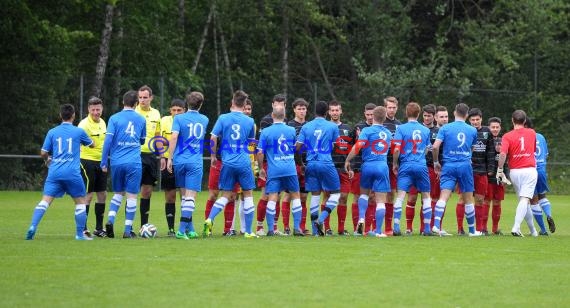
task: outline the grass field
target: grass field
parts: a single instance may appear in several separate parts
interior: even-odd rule
[[[0,307],[36,306],[52,307],[107,306],[129,307],[168,306],[221,306],[250,307],[401,306],[487,307],[498,306],[566,306],[570,301],[568,286],[570,270],[570,232],[566,226],[570,225],[570,196],[550,196],[558,231],[550,237],[530,237],[494,236],[475,238],[453,236],[444,238],[419,236],[378,239],[349,237],[303,238],[283,237],[252,239],[222,237],[219,217],[213,238],[184,241],[162,237],[151,240],[98,239],[88,242],[73,240],[73,208],[71,198],[57,199],[47,212],[33,241],[24,240],[33,209],[41,196],[41,192],[0,192],[0,240],[2,247]],[[151,211],[151,220],[163,235],[166,228],[162,193],[154,193]],[[513,221],[515,204],[514,197],[510,194],[504,203],[501,229],[509,231]],[[449,231],[455,231],[454,205],[449,207],[444,224]],[[202,217],[206,194],[202,193],[198,199],[196,216]],[[122,229],[123,215],[118,216],[117,231]],[[201,229],[201,219],[197,219],[197,229]],[[336,227],[336,217],[330,223]],[[523,232],[529,233],[523,222]],[[89,225],[95,224],[90,216]]]

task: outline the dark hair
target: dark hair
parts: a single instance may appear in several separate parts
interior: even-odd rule
[[[525,124],[524,122],[524,127],[533,129],[534,127],[532,120],[527,116],[526,115]]]
[[[102,105],[103,103],[101,99],[97,97],[93,96],[89,98],[88,102],[88,106],[97,105]]]
[[[498,117],[492,117],[488,119],[488,125],[490,125],[492,123],[496,123],[501,124],[502,122],[500,118]]]
[[[373,103],[369,103],[365,105],[364,109],[365,111],[374,110],[377,106]]]
[[[380,123],[384,123],[386,116],[387,111],[386,107],[382,106],[378,106],[374,108],[373,113],[374,121]]]
[[[286,102],[286,95],[284,94],[278,94],[273,97],[273,101],[271,102]]]
[[[473,116],[478,116],[482,118],[483,116],[483,115],[482,111],[478,108],[471,108],[468,113],[468,118],[472,117]]]
[[[236,90],[233,95],[233,99],[232,99],[235,105],[239,107],[244,107],[245,103],[245,102],[248,97],[247,93],[241,90]]]
[[[176,98],[171,101],[170,107],[180,107],[184,109],[186,109],[186,105],[184,101],[180,99]]]
[[[248,97],[245,102],[244,106],[247,105],[252,106],[253,108],[252,103],[252,102],[250,98]]]
[[[341,102],[340,102],[336,100],[331,100],[333,101],[330,101],[328,105],[330,106],[328,107],[333,106],[337,106],[341,107]]]
[[[418,103],[414,102],[409,102],[406,106],[406,115],[409,119],[410,117],[414,118],[418,118],[420,111],[420,106]]]
[[[442,111],[448,111],[446,107],[442,105],[438,105],[440,106],[437,106],[436,111],[436,113]]]
[[[123,97],[123,105],[129,107],[135,107],[138,102],[138,94],[137,92],[133,90],[130,90],[126,92]]]
[[[203,94],[200,92],[195,92],[197,91],[187,94],[186,99],[187,108],[190,110],[199,110],[203,104],[204,98]]]
[[[150,97],[152,97],[153,93],[152,95],[152,90],[148,85],[145,85],[141,86],[138,90],[139,92],[144,91],[148,91]]]
[[[463,117],[463,118],[467,116],[469,109],[468,105],[464,103],[460,103],[456,105],[455,110],[456,114],[461,117]]]
[[[63,121],[68,121],[72,119],[75,113],[75,110],[73,105],[69,104],[64,104],[60,106],[60,115]]]
[[[435,115],[436,111],[436,106],[433,104],[426,104],[422,109],[423,112],[426,112],[430,114]]]
[[[515,110],[512,115],[512,120],[514,124],[524,124],[527,118],[526,113],[522,110]]]
[[[315,112],[316,116],[324,117],[327,113],[328,109],[328,103],[324,101],[318,101],[315,107]]]
[[[294,109],[295,108],[298,106],[303,106],[308,107],[309,105],[309,103],[303,98],[296,98],[292,105]]]

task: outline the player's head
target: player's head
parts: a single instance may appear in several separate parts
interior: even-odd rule
[[[423,124],[427,126],[431,126],[434,122],[436,110],[436,106],[433,104],[427,104],[422,108]]]
[[[492,117],[488,119],[488,125],[491,132],[494,137],[498,136],[501,130],[501,119],[497,117]]]
[[[387,108],[383,106],[378,106],[373,109],[373,123],[376,124],[383,124],[386,118],[387,112]]]
[[[138,96],[137,91],[131,90],[130,90],[126,92],[123,97],[123,105],[126,107],[133,108],[137,105],[138,101]]]
[[[88,111],[90,118],[96,122],[99,122],[99,120],[102,114],[103,108],[103,103],[101,99],[93,96],[88,101]]]
[[[309,104],[305,99],[301,98],[296,98],[292,105],[295,116],[295,117],[303,120],[306,118],[307,110]]]
[[[174,116],[178,114],[184,113],[186,109],[184,101],[176,98],[171,101],[170,109],[169,109],[171,117],[172,116]]]
[[[525,128],[529,128],[534,129],[534,126],[532,121],[530,117],[527,116],[525,120],[524,126]]]
[[[325,117],[327,113],[328,109],[328,103],[324,101],[318,101],[315,107],[315,115],[318,117]]]
[[[236,90],[233,95],[232,102],[235,106],[239,108],[243,108],[245,106],[245,102],[248,97],[247,93],[241,90]]]
[[[364,110],[364,114],[367,124],[370,125],[373,123],[373,112],[374,110],[377,106],[373,103],[368,103],[367,105],[366,103]]]
[[[384,98],[384,105],[386,108],[386,117],[390,119],[393,119],[395,116],[397,112],[398,106],[398,101],[395,97],[392,96]]]
[[[482,119],[483,115],[482,111],[478,108],[471,108],[468,113],[468,119],[471,125],[476,128],[480,128],[482,125]]]
[[[186,100],[187,108],[190,110],[199,110],[203,104],[204,98],[203,94],[200,92],[194,91],[186,95]]]
[[[512,121],[513,125],[524,125],[525,122],[527,117],[525,112],[522,110],[515,110],[512,115]]]
[[[468,114],[469,110],[469,108],[467,104],[463,103],[460,103],[455,106],[454,114],[455,118],[459,118],[465,120]]]
[[[73,121],[75,117],[75,110],[73,105],[69,104],[62,104],[60,108],[60,116],[62,120],[62,121],[69,122],[73,122]]]
[[[250,98],[247,98],[245,102],[244,109],[244,114],[248,116],[251,116],[252,112],[252,100],[251,102]]]
[[[448,123],[448,111],[446,107],[441,105],[436,107],[436,116],[435,118],[438,126],[440,127]]]
[[[420,116],[419,115],[421,108],[419,104],[415,102],[409,102],[406,106],[406,115],[408,119],[412,119],[411,118],[418,120],[416,119]]]
[[[340,102],[336,100],[332,100],[329,104],[328,107],[329,105],[328,113],[332,121],[337,122],[341,121],[340,120],[340,116],[342,115],[342,107]]]
[[[285,106],[286,102],[286,95],[284,94],[278,94],[273,97],[272,106],[280,105]]]
[[[150,104],[153,98],[152,91],[152,90],[148,85],[144,85],[138,89],[138,99],[139,103],[141,106],[141,108],[146,108],[150,107]]]
[[[283,122],[283,121],[285,117],[285,108],[282,106],[277,105],[279,106],[273,106],[272,117],[275,123],[276,122]]]

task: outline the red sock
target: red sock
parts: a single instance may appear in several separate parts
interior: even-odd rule
[[[481,216],[482,206],[478,205],[476,205],[475,208],[475,223],[476,231],[481,231],[482,225]]]
[[[497,232],[499,228],[498,227],[501,215],[502,208],[501,207],[500,203],[498,204],[494,204],[492,207],[492,230],[493,232]]]
[[[302,212],[300,224],[300,228],[303,233],[306,229],[306,224],[307,210],[306,201],[301,201]]]
[[[256,229],[257,231],[263,228],[263,226],[262,224],[265,219],[266,213],[267,204],[267,200],[260,199],[258,202],[257,207],[257,227]]]
[[[346,204],[339,204],[337,208],[338,231],[339,234],[343,233],[345,229],[344,228],[347,212],[347,208]]]
[[[406,214],[406,229],[409,230],[413,230],[413,221],[415,217],[415,203],[409,202],[408,200],[406,207],[405,216]],[[421,225],[423,225],[423,213],[421,210],[420,213]],[[420,230],[424,230],[422,226]]]
[[[389,234],[390,233],[392,232],[392,224],[394,209],[393,203],[386,203],[385,206],[386,206],[385,225],[385,233]]]
[[[226,233],[230,231],[234,216],[235,205],[234,201],[230,201],[232,202],[228,202],[224,209],[224,232]]]
[[[456,208],[456,213],[457,225],[458,231],[460,231],[464,230],[463,224],[465,215],[465,204],[459,203],[457,203]]]
[[[205,219],[207,219],[208,218],[213,206],[215,202],[216,201],[210,200],[208,200],[206,204],[205,213]]]
[[[276,205],[276,213],[274,219],[274,230],[275,232],[278,228],[278,222],[280,214],[281,206],[280,207],[280,202],[277,202]]]
[[[330,226],[330,214],[324,221],[324,226],[325,230],[327,230],[331,229]],[[326,204],[321,204],[321,212],[325,210]]]
[[[358,214],[359,216],[358,209],[358,204],[357,202],[353,202],[351,206],[351,214],[353,225],[353,231],[356,231],[356,227],[358,222]]]
[[[488,223],[489,213],[490,208],[488,203],[484,203],[482,209],[482,227],[482,231],[486,231],[488,230],[487,227]]]
[[[290,219],[290,211],[291,207],[290,206],[290,202],[286,201],[283,201],[281,205],[282,218],[283,222],[284,229],[289,229],[290,227],[289,223]]]
[[[365,233],[367,233],[372,230],[375,230],[374,221],[373,221],[375,217],[375,205],[372,205],[369,203],[365,213]]]

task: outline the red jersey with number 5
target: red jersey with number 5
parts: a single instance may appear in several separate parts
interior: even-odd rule
[[[516,169],[536,167],[536,162],[534,154],[536,146],[536,133],[533,129],[525,128],[521,128],[519,129],[515,129],[505,134],[502,139],[501,150],[501,154],[507,154],[509,169]]]

